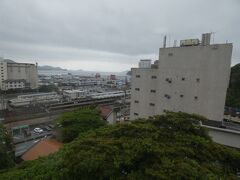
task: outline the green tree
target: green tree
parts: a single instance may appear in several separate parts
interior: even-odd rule
[[[59,90],[57,86],[53,85],[43,85],[39,87],[39,92],[58,92]]]
[[[1,123],[0,124],[0,170],[3,169],[5,169],[13,166],[14,165],[13,158],[13,148],[12,139],[10,135],[9,135],[7,131]]]
[[[168,112],[167,114],[150,118],[146,120],[142,119],[126,124],[112,125],[104,126],[93,131],[89,131],[82,133],[73,141],[67,144],[57,153],[46,158],[41,158],[35,161],[25,163],[9,171],[0,174],[0,179],[85,179],[144,179],[200,179],[204,180],[209,179],[236,179],[236,171],[240,164],[240,152],[230,148],[214,143],[208,135],[207,130],[199,125],[198,121],[205,121],[203,117],[182,113],[176,113]]]
[[[240,108],[240,64],[237,64],[231,68],[231,73],[229,87],[227,92],[226,105],[227,106],[233,107]]]
[[[66,143],[71,141],[76,138],[79,134],[87,131],[96,129],[102,126],[106,125],[106,122],[101,119],[99,115],[99,111],[97,109],[93,108],[85,108],[83,109],[79,109],[72,112],[69,112],[65,113],[57,119],[58,130],[60,135],[60,140]]]

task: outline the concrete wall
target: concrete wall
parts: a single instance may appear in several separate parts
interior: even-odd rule
[[[4,84],[4,80],[7,80],[7,63],[2,60],[4,59],[0,58],[0,89],[4,89],[5,88]]]
[[[130,117],[131,119],[135,119],[140,117],[142,118],[146,118],[155,114],[159,114],[161,112],[156,111],[156,106],[157,106],[159,102],[156,102],[158,98],[157,97],[157,90],[155,93],[150,91],[152,90],[156,90],[156,89],[158,85],[158,70],[156,69],[150,69],[134,68],[132,69],[131,100],[131,104]],[[150,103],[156,104],[155,105],[155,106],[151,105],[150,107]],[[153,79],[152,76],[153,76],[157,77]],[[135,88],[139,88],[139,92],[137,89]]]
[[[218,128],[207,126],[202,125],[207,128],[208,128],[209,134],[213,141],[220,144],[236,148],[240,148],[240,131],[236,131],[232,130]]]
[[[160,49],[158,69],[142,69],[140,68],[132,69],[132,82],[131,119],[135,119],[138,117],[146,117],[158,114],[162,114],[163,110],[176,111],[180,111],[202,115],[211,120],[222,120],[223,116],[225,100],[230,74],[230,69],[232,49],[232,44],[216,44],[218,45],[178,47],[164,48]],[[153,74],[157,75],[157,79],[152,79],[149,77]],[[157,90],[155,94],[150,93],[151,89]],[[154,103],[156,105],[150,107],[150,102]],[[140,92],[135,90],[136,87],[140,88]],[[140,103],[133,103],[136,99]],[[166,81],[168,78],[171,82]],[[140,78],[135,75],[140,75]],[[137,116],[133,114],[140,114]]]
[[[25,79],[27,83],[30,83],[30,87],[31,89],[35,89],[38,88],[38,78],[37,69],[35,65],[34,64],[16,63],[8,63],[7,66],[8,75],[8,79]]]

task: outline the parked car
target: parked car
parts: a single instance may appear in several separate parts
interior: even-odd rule
[[[48,127],[52,129],[55,127],[53,124],[49,124]]]
[[[47,131],[51,131],[52,129],[48,126],[44,126],[44,127],[46,130]]]
[[[34,132],[38,133],[42,133],[43,131],[43,129],[39,128],[34,128]]]

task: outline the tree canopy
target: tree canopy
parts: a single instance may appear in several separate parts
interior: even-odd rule
[[[3,169],[5,169],[13,166],[14,165],[13,158],[13,148],[11,136],[9,135],[7,131],[1,123],[0,124],[0,170]]]
[[[237,64],[231,68],[231,73],[229,87],[227,92],[226,105],[227,106],[233,107],[240,108],[240,64]]]
[[[39,87],[39,92],[54,92],[52,91],[58,92],[59,90],[57,86],[53,84],[49,85],[43,85]]]
[[[60,151],[53,155],[30,162],[26,162],[6,172],[0,173],[0,179],[85,179],[168,179],[235,179],[237,169],[240,165],[240,152],[236,150],[214,143],[208,135],[207,130],[199,125],[198,121],[204,121],[203,117],[181,113],[173,113],[169,112],[165,115],[157,116],[147,119],[140,119],[127,124],[109,125],[90,131],[82,133],[74,140],[63,147]]]
[[[79,134],[90,130],[93,130],[102,126],[106,125],[106,122],[104,121],[100,118],[98,109],[92,108],[86,108],[82,109],[79,109],[71,112],[67,112],[65,113],[57,119],[57,125],[59,126],[58,130],[60,135],[60,140],[66,143],[71,141],[76,138]]]

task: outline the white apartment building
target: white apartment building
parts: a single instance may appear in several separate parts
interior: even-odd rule
[[[38,79],[37,68],[34,64],[22,63],[8,62],[1,58],[0,59],[0,89],[3,90],[16,89],[23,88],[27,88],[34,89],[38,88]]]
[[[211,120],[221,121],[223,118],[226,93],[230,76],[230,70],[232,50],[232,43],[220,44],[210,44],[210,38],[209,34],[204,34],[202,37],[202,42],[195,39],[180,41],[181,47],[167,47],[160,48],[159,59],[149,68],[132,68],[132,77],[131,100],[130,118],[132,119],[143,118],[164,113],[165,110],[169,111],[193,113],[201,115]]]

